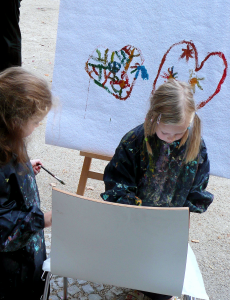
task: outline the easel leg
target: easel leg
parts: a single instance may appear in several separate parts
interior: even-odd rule
[[[78,196],[79,195],[84,195],[85,187],[86,187],[86,183],[88,178],[88,174],[90,167],[92,159],[93,158],[87,157],[85,157],[82,170],[80,177],[79,183],[77,191]]]

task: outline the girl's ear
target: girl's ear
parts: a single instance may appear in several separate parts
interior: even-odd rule
[[[11,120],[11,124],[13,128],[17,128],[18,127],[20,123],[18,118],[14,118]]]
[[[10,123],[9,121],[9,126],[11,130],[12,131],[16,131],[14,130],[18,131],[18,130],[20,131],[22,129],[23,125],[23,121],[20,119],[16,117],[17,118],[13,118],[11,121]]]

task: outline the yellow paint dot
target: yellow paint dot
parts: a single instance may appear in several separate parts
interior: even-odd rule
[[[125,81],[122,80],[120,83],[120,87],[123,88],[125,87]]]

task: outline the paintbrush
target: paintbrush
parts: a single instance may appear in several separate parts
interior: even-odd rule
[[[57,180],[62,184],[65,185],[64,181],[59,178],[53,174],[51,172],[41,165],[39,166],[43,169]]]

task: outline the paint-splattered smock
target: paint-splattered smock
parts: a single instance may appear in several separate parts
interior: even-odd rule
[[[100,195],[106,201],[115,202],[125,204],[158,207],[189,207],[190,211],[200,213],[205,212],[213,200],[213,195],[205,190],[207,186],[209,177],[209,162],[205,145],[202,139],[201,149],[196,159],[186,164],[184,163],[183,159],[185,152],[185,145],[179,148],[180,141],[175,141],[171,145],[161,140],[155,135],[148,139],[154,155],[149,155],[147,151],[144,135],[144,129],[142,124],[127,133],[122,139],[112,159],[105,169],[104,176],[105,192]]]
[[[46,254],[43,229],[44,227],[44,216],[40,209],[40,201],[34,173],[31,165],[28,161],[29,170],[27,170],[20,164],[14,165],[12,162],[0,168],[0,299],[39,299],[44,287],[41,279],[43,262],[46,258]]]

